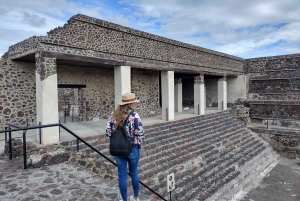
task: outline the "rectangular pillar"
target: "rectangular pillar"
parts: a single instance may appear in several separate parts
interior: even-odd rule
[[[165,121],[174,120],[175,116],[174,105],[174,71],[162,71],[161,74],[162,102],[162,120],[167,120]]]
[[[204,86],[204,108],[206,109],[207,108],[206,103],[206,86]]]
[[[59,123],[58,106],[58,98],[57,81],[56,58],[52,58],[42,57],[36,52],[36,94],[37,116],[37,123],[41,122],[42,125],[49,124]],[[59,142],[59,127],[50,127],[41,129],[41,134],[42,144],[51,144]],[[39,143],[39,136],[37,136],[37,140]]]
[[[118,103],[122,101],[122,96],[124,93],[128,93],[131,92],[131,67],[129,66],[115,66],[114,69],[114,78],[115,104],[115,110],[118,106]]]
[[[218,111],[227,110],[227,86],[226,77],[219,79],[218,84],[218,110],[220,110]]]
[[[195,77],[194,78],[194,114],[198,115],[202,115],[205,114],[205,90],[204,81],[204,77],[202,74],[201,76]]]
[[[175,112],[182,112],[182,78],[178,78],[176,79],[175,80]]]
[[[227,87],[228,91],[227,92],[227,96],[228,102],[234,103],[237,99],[241,98],[242,99],[247,99],[246,92],[247,86],[246,82],[247,78],[246,75],[238,75],[238,77],[227,77],[226,82],[227,80]]]

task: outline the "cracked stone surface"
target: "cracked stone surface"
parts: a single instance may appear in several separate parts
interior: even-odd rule
[[[98,175],[68,162],[63,163],[40,168],[30,169],[24,170],[22,166],[23,162],[22,158],[16,158],[11,161],[7,159],[8,158],[0,154],[0,200],[4,201],[21,200],[19,201],[48,200],[57,200],[61,201],[64,200],[68,201],[72,200],[89,201],[110,201],[119,200],[118,186],[117,181],[100,178]],[[153,201],[157,200],[141,193],[141,200],[149,201]],[[129,196],[133,192],[129,190]]]

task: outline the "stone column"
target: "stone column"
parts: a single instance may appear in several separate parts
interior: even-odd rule
[[[175,116],[174,105],[174,71],[161,71],[161,81],[162,99],[162,120],[167,120],[165,121],[174,120]]]
[[[226,77],[219,79],[218,84],[218,109],[219,111],[226,110],[227,110],[227,84]]]
[[[247,80],[246,75],[238,75],[238,77],[227,77],[226,82],[227,80],[227,87],[228,91],[227,92],[227,96],[228,102],[234,103],[237,99],[241,98],[242,99],[247,99],[246,93],[247,91],[247,86],[246,82]]]
[[[182,112],[182,78],[178,78],[176,79],[175,80],[175,112]]]
[[[206,103],[206,87],[204,82],[204,108],[206,109],[207,108]]]
[[[114,69],[114,80],[115,98],[115,110],[118,106],[118,103],[122,101],[122,95],[125,93],[131,92],[131,67],[129,66],[115,66]]]
[[[204,75],[201,75],[197,77],[194,77],[194,114],[198,115],[202,115],[205,114],[205,98]]]
[[[41,122],[41,125],[59,123],[58,112],[58,98],[57,79],[56,58],[52,58],[42,57],[36,52],[36,94],[37,116],[37,123]],[[59,127],[50,127],[41,129],[41,134],[42,144],[50,144],[59,142]],[[39,136],[37,136],[37,140],[39,141]]]

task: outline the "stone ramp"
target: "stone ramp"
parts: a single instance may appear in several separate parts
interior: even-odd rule
[[[280,156],[269,147],[250,160],[245,163],[245,165],[238,169],[241,173],[240,175],[221,188],[214,194],[205,201],[214,201],[218,200],[223,201],[237,201],[241,200],[244,196],[259,185],[263,178],[269,174],[269,173],[278,163]],[[198,201],[198,199],[194,199],[191,201]]]
[[[168,194],[166,190],[166,176],[174,171],[176,180],[176,189],[172,194],[173,200],[204,200],[218,191],[224,185],[230,182],[240,174],[239,168],[261,152],[266,148],[266,144],[259,138],[250,133],[241,121],[233,117],[231,113],[227,111],[220,113],[202,116],[180,121],[167,124],[155,125],[151,128],[149,136],[144,146],[145,157],[141,159],[141,180],[150,185],[162,195],[168,198]]]
[[[98,175],[83,168],[67,162],[56,165],[45,166],[40,168],[30,169],[24,170],[22,166],[23,162],[22,158],[17,158],[10,161],[6,156],[0,155],[0,201],[7,201],[17,200],[22,201],[42,201],[40,200],[47,201],[49,200],[54,201],[71,201],[75,200],[90,201],[118,201],[119,191],[117,181],[113,180],[100,178]],[[144,201],[155,201],[151,197],[142,193],[140,197]],[[129,190],[130,196],[133,190]]]
[[[255,167],[250,161],[261,153],[267,148],[267,144],[257,136],[249,131],[241,121],[236,118],[228,111],[224,111],[218,113],[200,116],[158,124],[151,125],[146,127],[146,140],[143,146],[139,169],[140,173],[140,180],[149,186],[167,199],[169,199],[169,194],[166,187],[166,176],[174,171],[175,174],[176,191],[172,192],[172,199],[177,200],[204,200],[218,192],[222,187],[234,182],[238,175],[242,175],[245,178],[242,168],[248,165]],[[90,141],[103,153],[110,158],[113,159],[109,154],[106,144],[101,136],[102,140],[96,139]],[[94,167],[80,153],[70,159],[74,162],[93,169]],[[109,178],[116,178],[116,168],[109,164],[102,163],[106,170],[102,176]],[[87,150],[89,158],[97,158],[97,160],[101,160],[98,156]],[[142,192],[151,194],[148,190]],[[95,172],[102,172],[96,169]]]

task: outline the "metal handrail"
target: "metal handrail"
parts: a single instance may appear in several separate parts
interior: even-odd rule
[[[267,124],[266,123],[267,126],[267,130],[269,130],[269,120],[281,120],[288,121],[286,120],[291,121],[296,121],[298,120],[289,119],[285,119],[271,118],[257,117],[253,117],[251,118],[264,120],[268,121],[266,122]],[[297,135],[288,135],[294,137],[300,137]]]
[[[6,124],[13,127],[16,127],[16,129],[7,129],[5,126],[5,130],[0,131],[0,133],[5,133],[9,132],[10,133],[9,138],[9,148],[10,160],[12,160],[12,156],[11,137],[11,132],[23,130],[23,149],[24,165],[24,169],[27,169],[27,165],[26,148],[26,132],[27,130],[38,129],[57,126],[61,127],[75,137],[76,137],[77,141],[77,151],[79,151],[79,140],[97,153],[114,165],[117,166],[117,164],[96,149],[84,140],[62,124],[61,123],[44,125],[32,126],[27,127],[23,127],[9,123]],[[156,192],[148,186],[139,180],[139,183],[163,200],[166,201],[167,201],[165,198]],[[129,175],[130,175],[128,171],[127,173]]]

